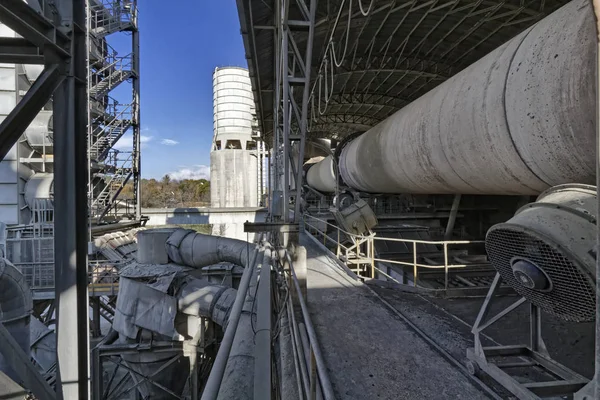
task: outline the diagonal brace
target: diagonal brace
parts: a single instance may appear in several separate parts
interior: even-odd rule
[[[50,99],[54,91],[60,84],[64,78],[58,65],[48,65],[45,68],[22,99],[4,120],[0,125],[0,159],[3,159],[25,130],[31,123],[42,108]]]
[[[36,397],[41,400],[52,400],[56,398],[55,393],[30,360],[29,355],[22,350],[17,342],[2,323],[0,323],[0,351],[4,357],[8,360],[11,367],[19,377],[23,380],[25,387],[31,390]]]

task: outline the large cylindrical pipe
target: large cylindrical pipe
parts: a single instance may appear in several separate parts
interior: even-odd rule
[[[374,127],[345,147],[339,160],[340,174],[346,183],[357,190],[380,193],[538,194],[550,186],[571,182],[592,183],[595,177],[594,94],[595,48],[595,31],[593,14],[588,0],[575,0],[568,4]]]
[[[333,160],[333,156],[327,156],[322,160],[312,165],[307,172],[306,179],[309,186],[319,191],[326,193],[330,193],[335,192],[336,182],[336,175],[334,169]]]
[[[191,267],[198,268],[223,262],[230,262],[236,265],[247,267],[250,260],[250,250],[253,250],[253,245],[247,242],[240,240],[216,236],[201,234],[192,230],[178,229],[170,235],[166,243],[167,252],[169,259],[178,264],[185,265]]]

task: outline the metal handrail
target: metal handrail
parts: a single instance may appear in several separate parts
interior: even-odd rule
[[[323,219],[305,213],[303,217],[305,225],[322,235],[324,246],[328,240],[337,246],[336,256],[342,261],[347,264],[370,264],[371,268],[371,278],[375,278],[375,270],[398,284],[399,282],[376,266],[376,262],[413,267],[413,286],[417,286],[419,268],[434,269],[444,269],[444,288],[448,290],[449,270],[459,268],[465,268],[470,265],[464,264],[457,264],[449,263],[448,256],[448,246],[453,245],[482,244],[486,242],[482,240],[425,240],[394,238],[377,236],[373,234],[369,235],[359,235],[348,232],[333,224]],[[412,245],[412,252],[413,258],[412,262],[395,260],[380,258],[375,256],[375,241],[384,241],[405,243]],[[424,244],[442,246],[444,259],[444,263],[435,265],[418,263],[419,259],[417,245]],[[321,229],[308,221],[309,219],[321,222],[331,227],[337,231],[337,240],[330,237],[327,233],[320,230]],[[341,232],[342,233],[352,238],[355,243],[350,246],[346,246],[341,242],[340,237]],[[360,246],[366,243],[367,247],[366,256],[361,258]],[[350,259],[350,252],[356,250],[356,259]],[[340,257],[343,252],[344,258]]]
[[[298,378],[303,380],[302,385],[305,389],[310,400],[317,399],[317,392],[322,392],[322,395],[325,400],[334,400],[336,397],[329,376],[313,324],[303,295],[300,286],[290,254],[286,250],[285,255],[286,261],[289,265],[290,277],[293,284],[291,287],[298,300],[301,310],[308,338],[308,347],[310,366],[304,360],[305,355],[301,353],[301,349],[305,350],[302,345],[301,340],[297,342],[295,348],[297,352],[296,356],[300,359],[301,370],[302,374]],[[293,295],[288,296],[288,313],[291,313],[292,322],[295,323],[295,318],[293,314]],[[298,329],[296,324],[294,330]]]

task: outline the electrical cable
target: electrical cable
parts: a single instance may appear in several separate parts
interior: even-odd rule
[[[349,38],[350,27],[352,14],[352,0],[349,0],[348,14],[347,23],[346,35],[344,48],[339,64],[335,53],[334,44],[333,40],[330,41],[330,44],[333,56],[333,62],[335,63],[336,67],[340,67],[342,64],[346,55],[347,50],[348,46]],[[340,10],[341,13],[341,7]]]
[[[373,5],[374,1],[375,0],[371,0],[369,7],[368,7],[367,11],[364,11],[363,9],[362,0],[358,0],[359,7],[362,15],[367,17]]]

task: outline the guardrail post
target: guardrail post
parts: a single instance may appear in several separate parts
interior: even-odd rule
[[[371,269],[371,278],[375,280],[375,262],[374,257],[375,259],[374,252],[375,252],[374,243],[373,237],[371,235],[368,240],[368,245],[370,248]]]
[[[445,241],[443,245],[444,255],[444,262],[445,282],[445,290],[449,289],[448,288],[448,245]]]
[[[336,256],[339,260],[340,252],[340,231],[339,227],[336,227],[337,233],[337,243]]]
[[[416,287],[417,285],[417,281],[418,273],[417,268],[418,270],[417,261],[417,243],[415,242],[413,242],[413,286]]]

